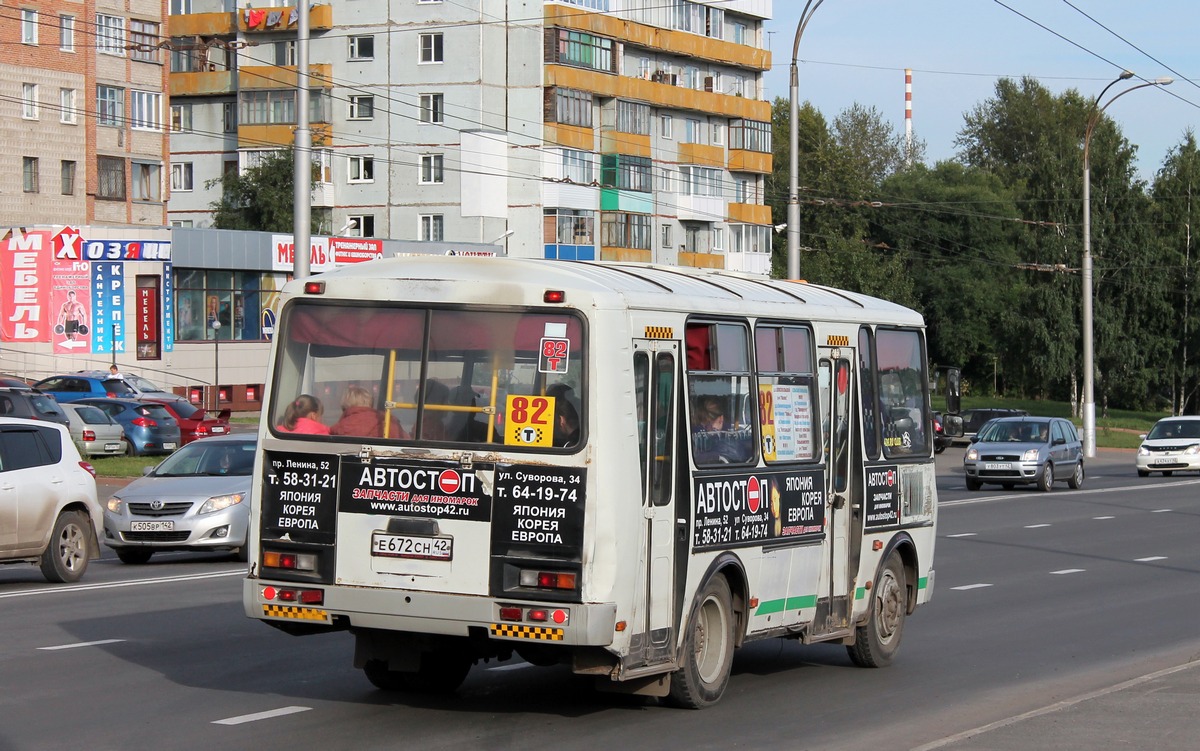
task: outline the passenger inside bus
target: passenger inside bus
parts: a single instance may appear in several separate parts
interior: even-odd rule
[[[448,413],[445,419],[448,435],[451,440],[465,442],[484,442],[486,439],[487,425],[479,420],[481,412],[467,411],[456,411]],[[456,407],[477,407],[477,395],[471,386],[463,384],[456,387],[451,394],[450,403]]]
[[[383,437],[384,413],[374,408],[372,393],[362,386],[352,385],[346,387],[341,401],[342,413],[340,418],[330,429],[331,435],[341,435],[371,437]],[[409,439],[408,435],[395,419],[390,419],[387,437],[395,439]]]
[[[751,446],[752,436],[749,430],[728,422],[724,399],[710,395],[703,395],[696,398],[693,405],[692,435],[693,453],[696,464],[716,464],[741,463],[749,460],[753,452]]]
[[[317,397],[307,394],[302,394],[286,407],[282,423],[277,426],[277,430],[291,433],[325,435],[330,434],[330,428],[320,421],[323,413],[323,406]]]
[[[578,444],[580,430],[578,412],[569,399],[564,396],[555,399],[555,420],[553,428],[553,446],[558,447],[569,447]]]

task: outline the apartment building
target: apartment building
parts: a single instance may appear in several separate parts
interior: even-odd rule
[[[13,225],[69,224],[162,226],[166,221],[165,159],[169,145],[163,125],[168,75],[161,31],[167,8],[165,0],[24,0],[0,8],[0,101],[4,101],[5,115],[0,118],[0,135],[4,148],[0,185],[0,221]]]
[[[763,25],[771,14],[771,0],[401,0],[332,0],[310,6],[309,82],[314,171],[313,209],[325,232],[418,241],[504,243],[509,255],[566,259],[632,260],[769,273],[771,215],[763,200],[764,179],[771,169],[770,104],[762,99],[762,75],[770,66]],[[297,78],[295,8],[229,0],[171,0],[170,35],[171,224],[209,227],[220,175],[252,166],[265,151],[294,142]]]

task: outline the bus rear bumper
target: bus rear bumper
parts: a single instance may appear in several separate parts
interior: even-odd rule
[[[272,622],[303,623],[310,626],[348,627],[465,637],[484,631],[490,638],[512,642],[607,647],[613,644],[616,633],[616,605],[612,603],[564,603],[516,601],[502,601],[489,597],[395,589],[382,589],[302,584],[246,578],[243,589],[244,612],[249,617]],[[306,605],[301,599],[280,601],[280,591],[322,591],[322,603]],[[520,611],[518,620],[500,618],[501,608]]]

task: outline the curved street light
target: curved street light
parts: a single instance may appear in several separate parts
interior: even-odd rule
[[[1083,152],[1083,231],[1082,287],[1084,397],[1083,414],[1083,446],[1085,458],[1095,457],[1096,435],[1094,385],[1093,320],[1093,274],[1090,232],[1090,140],[1103,112],[1115,101],[1126,94],[1142,88],[1168,85],[1174,80],[1168,76],[1132,86],[1116,94],[1102,105],[1100,101],[1111,87],[1134,76],[1131,71],[1125,70],[1113,81],[1107,85],[1093,101],[1093,107],[1085,129]]]
[[[797,24],[790,67],[789,166],[789,192],[787,218],[788,263],[787,272],[789,279],[798,279],[800,275],[799,263],[800,251],[799,183],[798,128],[799,105],[798,96],[798,49],[802,35],[813,14],[824,0],[807,0]]]

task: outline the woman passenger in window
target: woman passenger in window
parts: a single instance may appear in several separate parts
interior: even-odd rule
[[[384,413],[374,408],[371,392],[361,386],[351,385],[346,388],[341,402],[342,412],[340,419],[331,427],[330,434],[337,435],[376,437],[383,437]],[[403,430],[395,419],[391,419],[389,423],[388,438],[396,439],[400,438],[409,439],[408,434]]]
[[[282,424],[277,426],[277,430],[282,432],[302,434],[329,435],[331,429],[320,421],[323,412],[323,407],[319,399],[307,394],[302,394],[289,404],[285,412]]]

